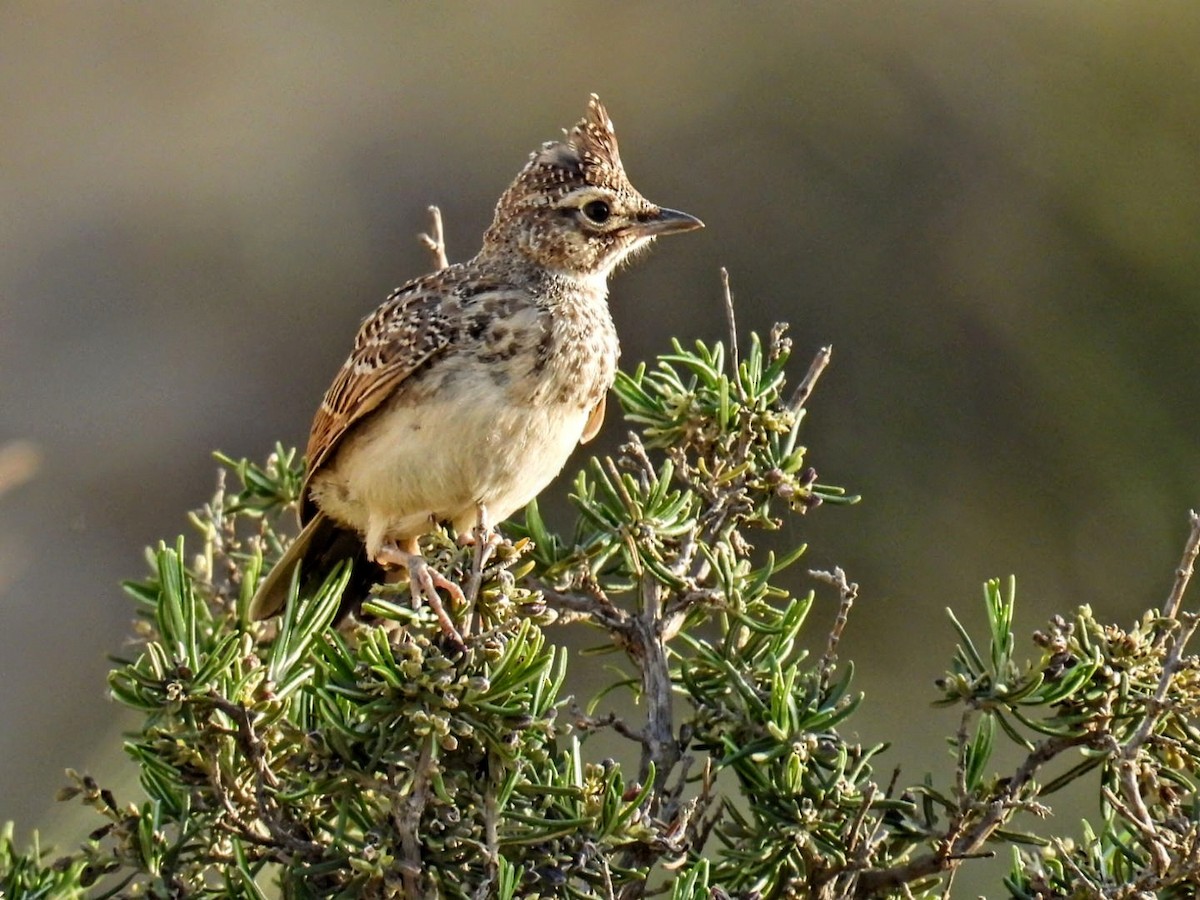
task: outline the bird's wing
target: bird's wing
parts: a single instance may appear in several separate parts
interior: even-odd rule
[[[444,271],[401,287],[364,321],[356,337],[354,348],[327,391],[313,421],[307,449],[308,469],[302,496],[307,498],[309,483],[355,424],[379,406],[408,377],[447,347],[452,340],[453,324],[446,308],[448,295]],[[308,520],[310,508],[306,499],[302,518]]]
[[[585,424],[583,432],[580,439],[581,444],[587,443],[593,439],[599,431],[603,424],[606,406],[606,397],[602,397],[598,403],[593,407]]]

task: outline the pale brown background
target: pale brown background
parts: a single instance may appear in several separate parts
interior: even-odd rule
[[[864,589],[845,644],[869,698],[852,727],[866,740],[897,739],[883,766],[903,762],[909,781],[947,764],[940,736],[954,728],[953,714],[929,709],[933,683],[954,648],[942,607],[953,604],[977,624],[981,579],[1017,572],[1021,589],[1018,628],[1031,631],[1051,611],[1089,602],[1108,618],[1125,619],[1166,593],[1190,506],[1200,504],[1200,268],[1196,265],[1200,222],[1200,11],[1191,3],[874,2],[734,5],[566,3],[475,6],[5,3],[0,8],[0,437],[35,441],[44,462],[36,480],[0,500],[0,811],[26,828],[58,821],[59,841],[76,838],[49,800],[67,764],[120,777],[117,711],[104,700],[105,653],[121,649],[132,610],[116,581],[142,573],[141,546],[177,534],[213,485],[212,449],[263,457],[276,439],[302,443],[313,408],[365,312],[428,263],[413,238],[433,201],[446,210],[452,259],[473,253],[495,199],[534,147],[577,119],[593,89],[611,108],[631,176],[650,198],[703,216],[708,230],[668,241],[614,284],[613,305],[629,364],[666,347],[668,337],[722,337],[717,267],[730,267],[744,327],[790,319],[803,363],[820,344],[833,343],[835,358],[813,404],[807,440],[820,473],[865,495],[859,508],[821,511],[787,536],[812,542],[812,563],[844,565]]]

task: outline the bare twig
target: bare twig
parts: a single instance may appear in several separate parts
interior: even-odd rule
[[[863,829],[869,812],[879,790],[878,785],[872,782],[867,785],[847,836],[846,843],[846,854],[861,863],[865,861],[870,850],[870,843],[869,836],[864,836]]]
[[[828,637],[827,646],[820,665],[820,680],[823,687],[828,686],[829,679],[837,663],[837,650],[840,640],[848,621],[848,617],[859,590],[858,584],[849,582],[843,569],[836,566],[833,572],[810,570],[809,576],[832,585],[839,590],[839,604],[838,611]]]
[[[483,581],[485,568],[496,548],[499,537],[490,527],[487,510],[483,503],[477,505],[477,521],[472,533],[472,541],[474,545],[471,569],[464,595],[466,600],[463,616],[462,635],[467,638],[471,633],[473,619]]]
[[[1120,754],[1125,760],[1132,760],[1150,736],[1167,706],[1166,700],[1173,678],[1184,663],[1183,652],[1200,624],[1200,616],[1193,614],[1180,614],[1178,618],[1182,624],[1182,628],[1175,636],[1163,664],[1161,674],[1154,694],[1146,705],[1146,712],[1137,730],[1124,747]]]
[[[1061,851],[1058,857],[1072,873],[1078,881],[1087,887],[1091,893],[1084,893],[1083,896],[1105,896],[1096,882],[1083,872],[1075,862],[1070,852],[1065,849],[1062,841],[1055,841],[1056,846]]]
[[[699,604],[711,605],[715,608],[726,607],[724,590],[717,587],[688,589],[676,592],[666,605],[663,628],[664,636],[669,640],[673,639],[681,629],[688,611]]]
[[[1175,580],[1171,591],[1163,607],[1163,615],[1168,618],[1175,618],[1179,611],[1184,594],[1194,570],[1194,563],[1200,551],[1200,515],[1193,509],[1189,514],[1190,533],[1180,563],[1175,572]]]
[[[231,798],[224,782],[224,778],[220,767],[214,767],[210,781],[213,791],[226,814],[226,821],[219,821],[218,825],[231,833],[235,834],[244,841],[263,847],[274,847],[276,843],[275,839],[262,836],[253,830],[252,825],[244,820],[240,811]]]
[[[433,255],[435,270],[439,270],[447,268],[449,264],[445,243],[442,217],[439,206],[433,205],[428,208],[432,220],[431,233],[423,233],[419,234],[419,240]]]
[[[1197,516],[1192,512],[1193,528],[1172,596],[1167,602],[1176,612],[1163,629],[1163,639],[1171,641],[1154,694],[1147,702],[1142,718],[1133,734],[1122,747],[1113,736],[1109,736],[1106,748],[1118,761],[1116,766],[1121,794],[1120,798],[1106,786],[1102,788],[1106,799],[1129,824],[1142,835],[1144,845],[1152,856],[1154,874],[1162,876],[1171,868],[1171,854],[1146,805],[1139,782],[1139,757],[1145,744],[1150,740],[1164,713],[1169,708],[1168,695],[1175,676],[1185,664],[1183,652],[1200,624],[1200,615],[1179,612],[1178,607],[1196,555],[1194,548],[1197,534]]]
[[[832,349],[829,345],[820,349],[814,358],[804,378],[797,387],[789,401],[788,406],[793,413],[799,413],[811,395],[820,376],[831,360]]]
[[[319,854],[322,848],[318,844],[297,837],[280,822],[272,795],[268,788],[273,789],[278,786],[278,780],[270,768],[263,753],[263,744],[257,733],[249,711],[245,706],[231,701],[212,690],[203,697],[207,702],[230,718],[238,726],[235,737],[244,755],[256,773],[255,798],[259,817],[274,839],[293,851],[309,854]]]
[[[636,474],[643,489],[648,489],[652,480],[656,478],[658,473],[650,458],[640,437],[636,432],[630,430],[627,434],[627,443],[620,445],[620,463]]]
[[[624,638],[627,642],[626,650],[641,676],[641,698],[646,710],[645,725],[641,733],[642,750],[639,769],[639,782],[646,784],[653,768],[654,777],[648,813],[664,822],[674,822],[680,811],[679,797],[671,797],[668,779],[683,755],[674,731],[673,716],[673,690],[663,628],[663,595],[665,588],[652,573],[644,573],[640,580],[641,604],[637,614],[630,617]],[[648,867],[654,863],[656,855],[648,845],[639,844],[630,848],[624,856],[622,864],[631,867]],[[628,883],[619,895],[622,899],[645,896],[644,881]]]
[[[488,881],[480,887],[482,891],[490,887],[498,877],[499,871],[499,825],[501,814],[498,795],[496,791],[490,790],[485,793],[484,818],[484,830],[489,876]],[[483,897],[490,896],[490,893],[481,893]]]
[[[618,734],[639,744],[643,744],[646,740],[643,734],[628,725],[614,713],[599,717],[589,716],[573,704],[572,713],[572,720],[576,728],[585,733],[598,731],[609,726]]]
[[[1105,799],[1133,829],[1143,836],[1143,845],[1149,849],[1154,859],[1154,870],[1160,874],[1166,871],[1170,864],[1170,859],[1161,842],[1136,785],[1136,774],[1132,765],[1124,762],[1119,766],[1122,792],[1130,803],[1126,803],[1107,786],[1101,785],[1101,792]]]
[[[739,351],[734,303],[728,270],[721,266],[720,273],[723,291],[723,296],[729,335],[730,349],[731,375],[736,381],[739,364]]]
[[[598,856],[601,863],[606,900],[616,900],[616,895],[614,886],[611,875],[611,869],[606,856],[600,853],[596,853],[593,847],[593,852]]]
[[[642,611],[634,620],[635,652],[641,668],[643,701],[646,708],[646,721],[639,778],[644,782],[648,776],[650,765],[654,765],[656,788],[665,789],[669,775],[682,756],[674,733],[673,718],[673,691],[664,637],[661,633],[661,619],[663,586],[653,575],[647,574],[641,579]],[[674,810],[658,809],[654,813],[667,820],[673,818]]]
[[[948,875],[943,893],[943,900],[951,900],[953,885],[957,871],[957,869],[953,869]]]
[[[1011,812],[1020,805],[1020,795],[1041,768],[1058,756],[1076,747],[1094,744],[1097,736],[1085,734],[1048,738],[1039,743],[991,800],[982,805],[982,815],[967,828],[962,820],[964,813],[961,809],[948,828],[947,834],[957,834],[954,839],[941,842],[936,850],[895,866],[862,872],[859,877],[855,892],[858,897],[876,896],[900,889],[911,882],[955,868],[962,860],[973,857],[992,834],[1004,823]],[[980,807],[975,807],[966,814],[978,814]]]
[[[630,617],[628,613],[614,605],[607,597],[581,592],[556,590],[538,579],[530,577],[525,580],[525,586],[542,594],[543,598],[550,607],[575,617],[589,620],[598,626],[617,634],[627,635],[630,631]]]
[[[407,897],[423,897],[423,877],[424,867],[422,863],[420,825],[426,806],[431,774],[433,767],[433,736],[427,736],[422,744],[421,751],[411,778],[408,796],[403,805],[395,813],[396,823],[400,838],[400,847],[402,855],[402,876]]]

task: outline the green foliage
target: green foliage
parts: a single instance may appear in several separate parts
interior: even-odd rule
[[[110,674],[112,698],[144,716],[124,747],[138,768],[145,798],[128,803],[75,772],[64,795],[92,806],[102,821],[78,851],[47,868],[37,847],[18,854],[7,830],[0,839],[0,884],[3,897],[524,897],[821,898],[944,895],[957,868],[1003,844],[1011,847],[1012,865],[1003,887],[1012,897],[1194,895],[1200,830],[1194,778],[1200,762],[1200,665],[1183,653],[1197,618],[1179,610],[1184,575],[1166,605],[1128,630],[1098,624],[1087,607],[1033,635],[1032,659],[1018,653],[1013,586],[986,585],[987,634],[978,639],[950,613],[960,641],[937,703],[961,710],[949,773],[908,787],[878,781],[873,767],[886,748],[849,742],[840,731],[862,701],[837,650],[858,590],[841,571],[807,573],[812,588],[794,596],[780,578],[805,547],[776,555],[753,544],[787,517],[855,499],[819,481],[800,442],[805,402],[829,357],[823,350],[790,397],[784,390],[791,346],[779,327],[737,361],[719,344],[681,347],[617,380],[616,393],[635,432],[614,458],[592,459],[571,484],[576,520],[569,537],[551,532],[535,504],[497,538],[464,546],[440,530],[421,545],[428,563],[463,587],[466,604],[450,611],[466,645],[460,649],[403,584],[378,584],[357,614],[335,624],[351,574],[348,562],[271,623],[248,622],[246,610],[259,576],[285,545],[283,513],[296,505],[304,471],[294,452],[279,447],[264,466],[220,457],[236,482],[191,517],[198,535],[151,551],[149,578],[126,586],[138,607],[139,651]],[[603,650],[622,655],[609,687],[582,707],[568,693],[575,667],[558,641],[562,626],[590,626]],[[1053,792],[1085,775],[1097,784],[1101,816],[1074,841],[1037,830]],[[602,730],[628,740],[637,760],[631,767],[596,757],[590,737]],[[818,601],[836,605],[835,624],[815,656],[807,616]],[[1014,771],[996,773],[997,748],[1008,742],[1022,756]],[[1193,519],[1193,539],[1179,572],[1188,572],[1200,539],[1200,520]],[[617,688],[633,693],[634,713],[611,705]]]
[[[60,900],[85,897],[86,875],[86,862],[81,858],[64,858],[48,866],[43,864],[45,853],[40,847],[36,833],[31,847],[23,852],[18,851],[14,841],[12,823],[6,823],[0,830],[0,897],[24,898],[28,900]]]

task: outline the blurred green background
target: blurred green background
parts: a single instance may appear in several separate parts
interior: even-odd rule
[[[0,817],[59,828],[58,840],[76,839],[51,801],[65,765],[120,774],[117,710],[104,700],[105,654],[124,648],[132,609],[116,582],[143,573],[142,545],[175,535],[213,486],[212,448],[262,458],[275,440],[303,444],[313,409],[365,313],[429,263],[415,239],[431,202],[445,210],[451,259],[472,255],[496,198],[535,147],[578,119],[592,90],[610,107],[633,182],[651,199],[702,216],[706,231],[667,241],[613,284],[612,303],[628,365],[664,349],[670,336],[713,339],[725,335],[717,267],[730,268],[743,329],[791,321],[801,371],[817,347],[832,343],[835,356],[812,404],[806,440],[822,478],[864,495],[855,509],[826,509],[789,527],[788,539],[811,542],[811,565],[843,565],[863,589],[844,644],[869,698],[851,726],[867,741],[891,738],[906,781],[951,768],[940,736],[955,729],[955,714],[928,707],[954,645],[944,606],[979,624],[981,580],[1013,572],[1019,576],[1018,627],[1027,634],[1051,612],[1090,602],[1105,617],[1123,621],[1164,596],[1200,489],[1197,337],[1200,324],[1200,7],[1191,2],[872,3],[694,4],[276,5],[3,3],[0,16],[0,442],[33,441],[42,463],[34,479],[0,499]],[[610,415],[608,441],[624,432]]]

